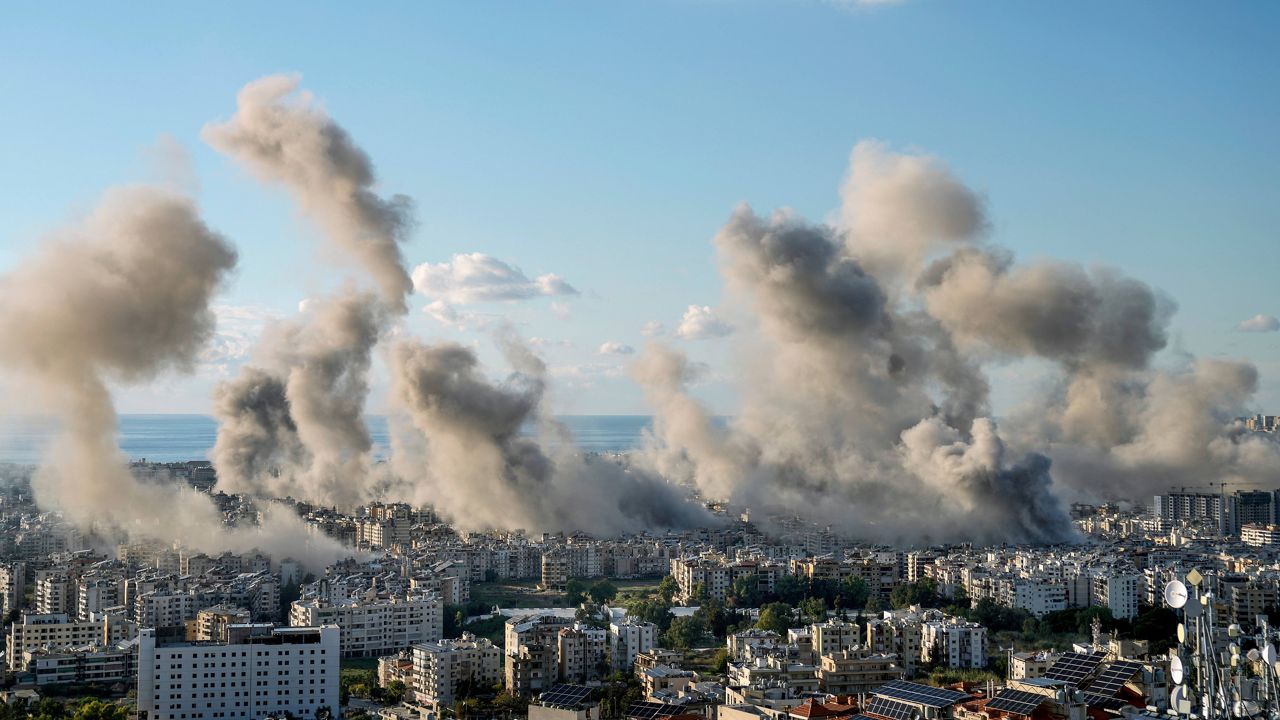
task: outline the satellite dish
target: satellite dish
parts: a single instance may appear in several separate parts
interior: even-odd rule
[[[1186,640],[1186,626],[1182,623],[1177,624],[1177,629],[1176,633],[1177,639],[1180,644],[1185,644]]]
[[[1198,603],[1188,602],[1183,609],[1187,618],[1196,618],[1200,616],[1202,612],[1202,606]]]
[[[1176,712],[1183,713],[1187,712],[1182,709],[1184,705],[1189,709],[1190,704],[1187,699],[1187,691],[1185,686],[1179,685],[1173,689],[1170,695],[1170,707]]]
[[[1184,607],[1186,605],[1188,597],[1188,591],[1186,585],[1182,582],[1176,579],[1168,582],[1165,587],[1164,592],[1164,601],[1170,607],[1176,609]]]
[[[1267,643],[1262,650],[1262,659],[1270,666],[1274,666],[1277,659],[1277,652],[1274,645]]]
[[[1181,685],[1184,679],[1184,669],[1183,664],[1179,657],[1174,656],[1170,658],[1170,676],[1174,683],[1178,685]]]
[[[1256,649],[1250,649],[1246,654],[1246,656],[1250,662],[1258,662],[1262,658],[1262,654]]]

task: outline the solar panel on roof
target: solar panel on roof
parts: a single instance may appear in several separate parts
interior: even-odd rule
[[[882,697],[874,697],[868,703],[866,711],[874,715],[891,720],[913,720],[919,713],[916,707],[907,703]]]
[[[1044,678],[1068,681],[1079,686],[1101,663],[1106,656],[1105,652],[1098,651],[1093,653],[1066,653],[1045,672]]]
[[[1085,704],[1090,708],[1118,711],[1130,704],[1118,698],[1099,695],[1089,692],[1084,693]]]
[[[1029,715],[1043,702],[1050,699],[1043,695],[1026,691],[1006,689],[1000,692],[989,702],[985,705],[985,709],[1024,715]]]
[[[943,688],[939,688],[906,681],[894,681],[882,686],[873,691],[874,695],[886,697],[928,707],[944,707],[963,701],[972,699],[971,695],[965,693]]]
[[[1088,688],[1089,693],[1111,698],[1131,679],[1142,670],[1142,664],[1132,661],[1120,661],[1111,664],[1104,669],[1097,679]]]
[[[539,702],[545,706],[576,707],[592,695],[593,689],[584,686],[565,684],[558,684],[539,695]]]
[[[681,714],[684,709],[678,706],[652,702],[639,701],[631,704],[627,709],[626,716],[637,720],[652,720],[656,718]]]

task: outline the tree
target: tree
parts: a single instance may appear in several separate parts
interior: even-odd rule
[[[627,609],[629,614],[644,622],[650,622],[657,626],[663,632],[670,626],[672,619],[670,612],[670,604],[658,598],[651,598],[641,599],[637,598],[627,602]]]
[[[124,706],[95,699],[90,699],[81,703],[72,716],[73,720],[127,720],[129,712]]]
[[[1141,609],[1133,624],[1132,633],[1135,638],[1148,641],[1150,650],[1153,654],[1177,645],[1176,634],[1178,622],[1177,615],[1170,609],[1163,607],[1148,607]]]
[[[663,601],[669,605],[679,590],[678,584],[673,576],[667,574],[660,582],[657,589],[657,594]]]
[[[874,594],[870,594],[864,608],[866,612],[870,613],[877,614],[883,611],[883,603],[878,592]]]
[[[808,585],[806,581],[794,575],[787,574],[781,576],[775,583],[774,593],[779,601],[793,605],[798,603],[808,596]]]
[[[385,694],[388,700],[392,702],[399,702],[404,699],[407,689],[405,683],[399,680],[393,680],[387,684]]]
[[[826,621],[827,609],[826,601],[820,597],[811,597],[802,600],[799,606],[799,610],[804,617],[816,622]]]
[[[759,587],[759,577],[755,574],[736,576],[731,584],[727,599],[734,607],[747,608],[759,607],[762,599]]]
[[[668,629],[663,635],[663,645],[671,649],[684,650],[695,647],[699,644],[706,633],[706,627],[697,615],[674,618]]]
[[[854,576],[843,578],[838,587],[839,607],[860,609],[865,607],[870,596],[870,586],[863,578]]]
[[[586,599],[587,587],[582,580],[574,578],[567,581],[565,590],[566,592],[566,602],[572,606],[576,606],[582,603]]]
[[[771,630],[785,637],[787,631],[795,624],[793,607],[784,602],[769,603],[762,607],[755,627],[765,630]]]
[[[601,579],[592,584],[587,592],[593,602],[599,604],[603,604],[609,602],[617,595],[618,591],[617,587],[607,579]]]
[[[716,638],[725,638],[733,625],[740,621],[740,615],[726,608],[724,602],[714,599],[709,599],[701,604],[695,614],[703,623],[709,632]]]
[[[890,604],[895,608],[904,608],[915,605],[931,608],[940,607],[943,601],[937,590],[936,582],[930,578],[924,578],[916,582],[899,585],[893,590],[890,596]]]

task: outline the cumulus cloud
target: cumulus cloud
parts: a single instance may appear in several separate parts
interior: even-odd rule
[[[732,325],[718,317],[713,309],[707,306],[690,305],[685,312],[675,332],[676,337],[688,340],[697,340],[719,338],[731,335],[734,329]]]
[[[605,355],[627,355],[634,354],[635,350],[632,346],[616,341],[607,341],[600,346],[598,350],[598,354]]]
[[[1237,325],[1236,329],[1243,332],[1273,332],[1280,331],[1280,318],[1273,316],[1262,314],[1258,314],[1241,322]]]
[[[424,263],[416,267],[412,274],[415,288],[421,293],[440,301],[457,304],[518,301],[545,296],[574,296],[580,293],[562,278],[554,274],[545,274],[531,279],[521,269],[492,256],[482,253],[465,253],[454,255],[447,263]]]
[[[442,300],[435,300],[424,307],[423,312],[431,317],[442,325],[462,331],[470,329],[484,329],[499,321],[498,316],[491,314],[460,310],[454,306]]]
[[[641,327],[641,334],[645,337],[658,337],[666,334],[666,326],[662,323],[658,321],[648,321]]]

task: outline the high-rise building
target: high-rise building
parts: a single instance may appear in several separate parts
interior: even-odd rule
[[[340,711],[339,682],[339,628],[335,626],[277,628],[267,624],[229,626],[227,643],[168,641],[158,638],[154,629],[145,629],[139,634],[137,704],[139,720],[215,720],[238,718],[257,720],[268,716],[306,718],[337,717]]]

